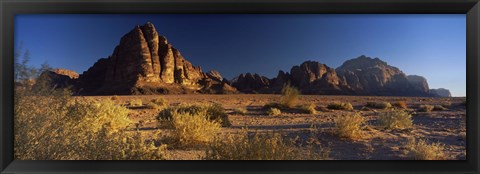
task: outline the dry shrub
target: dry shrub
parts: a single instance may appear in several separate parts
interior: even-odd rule
[[[317,114],[316,105],[312,104],[308,104],[310,105],[305,105],[300,108],[303,112],[310,114]]]
[[[187,113],[191,115],[196,115],[203,114],[204,117],[210,119],[208,120],[213,120],[219,123],[224,127],[231,126],[231,124],[226,113],[224,108],[220,105],[218,104],[214,104],[212,105],[181,105],[173,107],[169,107],[165,109],[160,112],[157,118],[160,120],[167,120],[172,119],[173,113],[176,112],[180,114]]]
[[[372,108],[380,109],[384,109],[391,108],[392,106],[392,104],[388,102],[367,102],[366,106]]]
[[[118,100],[119,98],[119,96],[115,95],[111,97],[111,100]]]
[[[169,104],[167,100],[165,98],[161,97],[157,97],[157,98],[150,100],[150,103],[153,103],[159,106],[160,107],[167,107]]]
[[[267,114],[271,116],[277,116],[281,114],[282,113],[280,109],[276,108],[269,108],[271,109],[267,110]]]
[[[204,159],[209,160],[319,160],[328,158],[329,151],[323,149],[318,145],[307,144],[307,153],[304,155],[299,147],[295,147],[294,142],[286,140],[278,133],[268,133],[264,134],[254,133],[253,135],[249,136],[247,131],[242,131],[240,134],[236,135],[229,134],[225,140],[218,138],[208,145]]]
[[[146,108],[151,109],[159,110],[163,108],[163,107],[154,103],[149,103],[145,105]]]
[[[433,110],[436,111],[443,111],[448,110],[448,109],[441,105],[434,105]]]
[[[394,102],[392,105],[398,108],[404,109],[408,109],[408,107],[405,101],[396,101],[398,102]]]
[[[96,100],[89,98],[82,98],[74,99],[68,96],[57,95],[47,96],[23,96],[20,94],[16,95],[15,106],[15,158],[23,160],[110,160],[133,159],[165,159],[164,150],[164,146],[158,147],[147,144],[140,137],[127,134],[124,130],[132,123],[128,117],[128,109],[116,104],[111,100]]]
[[[357,139],[361,137],[362,135],[362,126],[365,120],[361,115],[361,114],[357,112],[355,113],[349,113],[345,115],[340,116],[335,119],[335,127],[336,133],[339,137],[353,139]]]
[[[243,108],[236,108],[234,111],[234,113],[241,115],[243,115],[247,114],[248,110],[247,112],[247,109]]]
[[[430,105],[420,105],[418,111],[423,112],[431,112],[434,108],[434,106]]]
[[[282,105],[278,103],[270,102],[272,103],[268,103],[263,106],[263,109],[267,109],[267,110],[271,108],[283,108],[288,109]]]
[[[288,108],[293,108],[296,104],[298,100],[300,93],[298,89],[294,87],[289,84],[285,84],[282,90],[282,95],[280,99],[280,104]]]
[[[218,132],[222,126],[217,121],[208,119],[205,115],[206,115],[206,111],[202,111],[195,113],[184,112],[180,112],[174,111],[172,114],[172,119],[170,120],[174,130],[173,129],[172,137],[175,142],[182,146],[192,146],[206,143],[211,142]]]
[[[138,107],[139,106],[143,106],[143,101],[140,99],[134,99],[130,101],[129,102],[129,106]]]
[[[404,129],[412,127],[413,123],[412,119],[410,118],[412,117],[409,113],[405,111],[397,110],[398,111],[394,111],[384,112],[379,115],[379,122],[381,126],[387,129]]]
[[[353,110],[353,107],[351,103],[346,103],[334,102],[336,103],[332,103],[327,106],[328,109],[339,110]]]
[[[447,109],[451,107],[452,105],[452,103],[450,102],[446,102],[442,104],[441,105],[441,106]]]
[[[409,140],[406,146],[407,151],[408,151],[407,155],[411,158],[415,160],[447,160],[448,158],[446,154],[444,152],[444,145],[443,145],[439,143],[433,143],[429,144],[424,140],[420,140],[418,141],[414,139],[416,138],[409,138]]]

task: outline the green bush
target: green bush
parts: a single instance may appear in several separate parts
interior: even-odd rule
[[[288,84],[284,86],[282,90],[282,95],[280,99],[280,104],[288,108],[293,108],[296,104],[298,100],[300,93],[297,88],[293,87]]]
[[[367,102],[366,106],[372,108],[380,109],[384,109],[391,108],[392,107],[391,103],[387,102]]]
[[[344,103],[334,102],[336,103],[332,103],[327,106],[328,109],[339,110],[353,110],[353,107],[351,103]]]
[[[160,120],[168,120],[172,118],[174,112],[177,112],[181,114],[186,113],[190,113],[190,115],[196,115],[205,113],[204,117],[210,119],[208,120],[213,120],[219,122],[222,126],[226,127],[227,126],[231,126],[231,124],[226,113],[224,108],[220,105],[218,104],[215,104],[211,105],[182,105],[173,107],[169,107],[165,109],[160,112],[157,118]]]
[[[267,114],[271,116],[277,116],[281,114],[281,110],[277,108],[269,108],[271,109],[267,110]]]
[[[379,122],[381,126],[387,129],[404,129],[412,127],[413,123],[412,119],[411,118],[412,116],[408,113],[405,111],[398,110],[394,111],[384,112],[379,115]]]

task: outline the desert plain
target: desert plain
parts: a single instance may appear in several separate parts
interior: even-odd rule
[[[132,132],[139,132],[148,141],[152,141],[161,144],[167,141],[160,137],[168,137],[171,131],[163,126],[157,118],[162,109],[147,107],[148,101],[159,97],[165,99],[170,107],[186,104],[201,105],[218,104],[224,107],[232,126],[222,127],[216,138],[221,138],[228,134],[238,134],[243,131],[254,132],[258,134],[279,134],[286,139],[294,139],[299,142],[304,142],[312,138],[318,140],[317,145],[321,146],[321,150],[328,155],[327,160],[405,160],[412,159],[408,152],[407,145],[410,138],[425,140],[428,143],[434,143],[442,145],[445,159],[456,160],[464,160],[466,156],[466,114],[465,97],[393,97],[371,96],[342,96],[320,95],[299,95],[298,106],[313,104],[317,110],[316,114],[306,113],[296,109],[281,109],[281,115],[269,115],[264,107],[268,103],[277,102],[282,95],[268,94],[230,94],[220,95],[198,94],[188,94],[186,95],[152,95],[118,96],[81,96],[86,98],[105,99],[110,99],[130,109],[129,117],[134,123],[128,130]],[[369,102],[384,102],[395,103],[400,101],[406,103],[406,109],[402,109],[409,113],[413,122],[412,127],[405,129],[387,129],[379,125],[379,114],[389,112],[397,107],[383,109],[373,108],[364,106]],[[335,120],[339,117],[358,112],[365,120],[361,127],[361,136],[354,139],[341,137],[336,134]],[[182,147],[168,146],[167,151],[169,160],[195,160],[204,158],[206,146],[189,147]],[[329,109],[328,105],[337,102],[346,102],[352,104],[354,110],[341,110]],[[419,110],[420,105],[445,106],[442,110],[435,110],[424,112]],[[142,100],[142,104],[135,106],[130,106],[129,102]],[[239,108],[247,112],[238,113]],[[301,152],[303,147],[298,146]]]

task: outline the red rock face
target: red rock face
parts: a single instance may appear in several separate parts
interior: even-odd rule
[[[201,83],[201,81],[206,81],[205,78],[210,78],[202,72],[200,67],[194,66],[183,57],[180,52],[169,43],[165,37],[158,34],[153,24],[148,23],[142,26],[137,26],[131,31],[122,37],[119,44],[114,50],[113,54],[109,57],[98,62],[81,76],[79,80],[79,90],[86,94],[96,95],[105,94],[133,94],[168,93],[174,91],[173,93],[184,93],[187,91],[194,91],[206,88]],[[210,85],[223,85],[221,80],[210,79]],[[228,86],[224,89],[230,89]],[[212,90],[203,90],[207,92]],[[180,87],[174,85],[182,85]]]

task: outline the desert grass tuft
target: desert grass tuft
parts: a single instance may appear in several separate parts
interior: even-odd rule
[[[317,114],[316,105],[314,104],[310,104],[308,105],[304,105],[300,107],[300,111],[301,109],[304,113],[311,114]]]
[[[400,110],[395,110],[391,111],[380,113],[379,118],[379,122],[382,127],[393,130],[396,129],[402,129],[411,128],[413,125],[412,117],[408,112]]]
[[[434,106],[430,105],[420,105],[418,109],[418,111],[423,112],[431,112],[434,108]]]
[[[111,100],[118,100],[119,98],[119,96],[115,95],[111,97]]]
[[[217,121],[208,119],[205,115],[207,114],[205,110],[196,113],[182,112],[182,113],[175,111],[172,113],[171,124],[173,127],[172,139],[179,145],[182,146],[193,146],[202,145],[211,142],[217,134],[221,128],[221,124]]]
[[[271,116],[277,116],[281,114],[282,113],[280,109],[276,108],[271,108],[267,110],[267,114]]]
[[[392,104],[388,102],[367,102],[366,106],[372,108],[380,109],[384,109],[391,108],[392,106]]]
[[[234,114],[235,113],[239,115],[243,115],[247,114],[248,110],[245,108],[237,108],[234,110]]]
[[[131,99],[133,100],[129,101],[129,106],[138,107],[139,106],[143,106],[143,101],[140,99]]]
[[[351,103],[345,103],[335,102],[330,104],[326,107],[329,109],[338,110],[353,110],[353,107]]]
[[[433,110],[436,111],[443,111],[448,110],[448,109],[441,105],[434,105],[434,106]]]
[[[298,89],[294,87],[289,84],[285,84],[282,90],[282,94],[280,100],[280,104],[288,108],[293,108],[297,103],[300,93]]]
[[[404,101],[399,101],[392,103],[393,106],[397,108],[404,109],[408,109],[407,103]]]
[[[302,152],[299,147],[295,146],[293,141],[286,140],[278,133],[268,133],[264,134],[256,133],[249,135],[247,131],[243,130],[240,134],[235,135],[229,134],[225,140],[220,139],[216,139],[211,143],[208,146],[206,150],[204,159],[209,160],[319,160],[327,158],[329,151],[321,149],[315,148],[308,148],[308,149],[305,155],[300,155]]]
[[[190,113],[190,115],[197,115],[201,113],[205,113],[203,116],[211,120],[217,121],[219,123],[224,127],[231,126],[231,124],[226,113],[224,108],[221,105],[217,104],[214,104],[210,105],[181,105],[172,107],[168,107],[161,111],[158,116],[157,118],[160,120],[167,120],[172,118],[174,112],[183,113]]]
[[[169,104],[167,100],[165,98],[161,97],[157,97],[157,98],[150,100],[150,103],[153,103],[161,107],[167,107]]]
[[[444,150],[445,146],[439,143],[433,143],[429,144],[424,140],[415,140],[415,138],[409,138],[408,142],[406,146],[407,151],[407,155],[411,158],[415,160],[447,160],[448,158],[446,154],[445,155]]]
[[[361,113],[355,112],[357,113],[349,113],[345,115],[338,116],[335,120],[335,131],[338,136],[344,138],[354,139],[358,139],[362,137],[362,125],[364,124],[365,120],[360,114]]]

